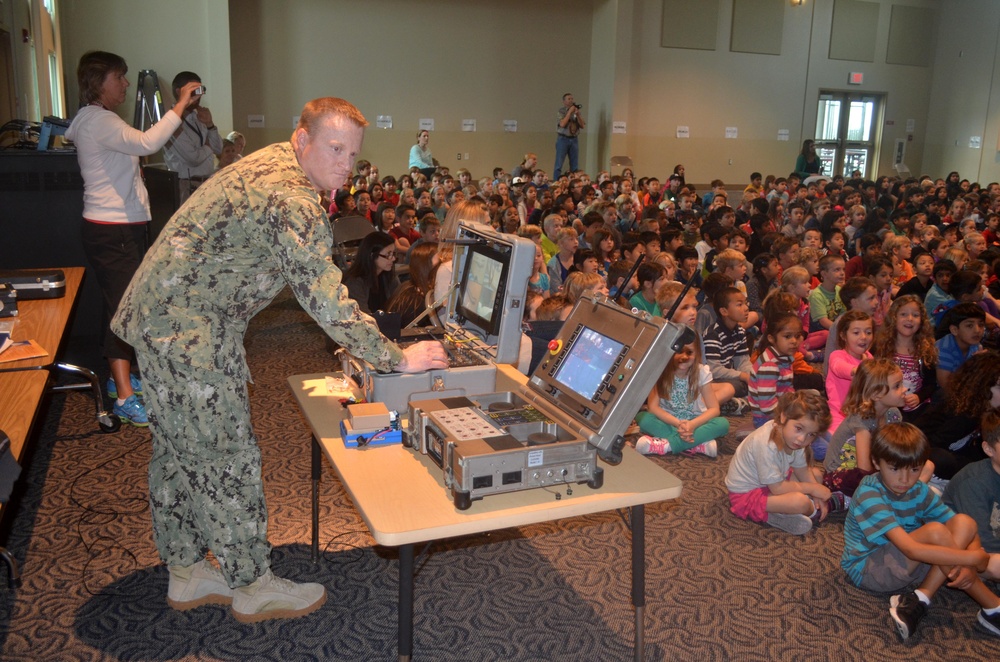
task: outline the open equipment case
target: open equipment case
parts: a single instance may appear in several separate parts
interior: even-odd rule
[[[446,397],[410,401],[403,443],[431,457],[444,473],[444,481],[458,510],[468,509],[473,501],[489,495],[560,484],[585,483],[596,490],[603,484],[603,471],[597,464],[597,455],[610,464],[621,463],[624,433],[675,351],[695,337],[687,327],[621,308],[599,294],[578,301],[549,350],[528,381],[518,392],[499,392],[466,397]]]
[[[414,374],[379,373],[371,365],[349,357],[343,360],[344,373],[353,376],[363,390],[368,401],[384,403],[389,410],[406,411],[408,400],[415,394],[430,397],[435,391],[455,395],[477,395],[496,390],[496,363],[516,363],[520,352],[522,320],[526,292],[535,256],[535,243],[527,239],[497,232],[487,225],[460,220],[454,250],[452,282],[447,295],[447,317],[442,322],[445,327],[421,328],[404,331],[405,342],[432,339],[441,341],[449,355],[449,368]]]

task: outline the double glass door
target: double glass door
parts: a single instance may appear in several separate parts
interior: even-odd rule
[[[815,138],[817,154],[821,162],[822,173],[829,176],[841,175],[849,179],[858,171],[863,178],[870,178],[877,168],[878,149],[877,132],[884,100],[882,95],[822,91],[819,96]]]

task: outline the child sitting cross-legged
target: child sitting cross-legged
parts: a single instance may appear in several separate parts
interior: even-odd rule
[[[704,335],[704,349],[706,362],[716,383],[727,383],[731,385],[735,394],[734,401],[744,399],[748,394],[747,386],[750,379],[751,367],[747,335],[742,326],[746,321],[749,313],[745,294],[735,287],[725,287],[714,295],[711,304],[717,316],[717,321]]]
[[[987,570],[991,556],[982,548],[975,521],[969,516],[955,513],[919,478],[931,451],[925,435],[912,424],[901,422],[882,426],[872,437],[871,458],[877,473],[863,478],[855,493],[844,527],[844,548],[841,564],[852,583],[867,591],[896,594],[890,598],[890,615],[903,641],[913,635],[938,589],[943,585],[964,591],[982,607],[977,620],[991,635],[1000,636],[1000,600],[977,575]],[[920,583],[915,591],[906,590],[913,583]]]
[[[793,534],[802,535],[808,532],[815,522],[822,521],[831,510],[843,510],[845,501],[836,499],[829,489],[819,483],[808,466],[806,448],[829,427],[830,415],[825,398],[814,390],[802,390],[782,395],[774,412],[774,419],[751,433],[738,447],[729,467],[726,479],[731,511],[740,518],[767,524]]]
[[[720,410],[712,384],[711,370],[701,360],[700,344],[691,332],[691,340],[673,355],[648,397],[647,410],[638,413],[635,420],[644,434],[636,441],[636,450],[641,453],[662,455],[686,452],[702,454],[712,457],[717,457],[717,444],[715,440],[728,432],[729,426],[727,419],[720,417]]]
[[[905,403],[906,387],[902,371],[891,359],[873,359],[864,361],[858,367],[842,407],[845,418],[832,435],[825,458],[823,483],[833,491],[839,491],[851,498],[862,479],[875,471],[871,458],[871,436],[878,428],[886,424],[903,421],[900,409]],[[927,483],[933,475],[933,464],[927,461],[920,478]]]
[[[967,514],[975,520],[979,529],[980,542],[990,555],[989,567],[983,576],[996,581],[1000,580],[1000,411],[988,410],[981,418],[982,446],[987,458],[967,465],[956,474],[948,484],[942,496],[946,504],[957,512]]]

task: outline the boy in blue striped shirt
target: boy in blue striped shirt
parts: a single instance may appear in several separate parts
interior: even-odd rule
[[[938,495],[918,479],[930,452],[926,437],[919,429],[909,423],[893,423],[883,426],[874,434],[870,456],[877,472],[862,479],[851,503],[844,529],[845,546],[841,565],[854,584],[869,591],[895,593],[890,600],[890,614],[903,640],[913,634],[937,590],[944,584],[964,591],[982,607],[977,621],[993,635],[1000,636],[1000,599],[984,585],[977,574],[986,570],[989,559],[980,542],[976,522],[966,515],[956,514],[944,504]],[[920,584],[916,590],[908,590],[912,584]]]

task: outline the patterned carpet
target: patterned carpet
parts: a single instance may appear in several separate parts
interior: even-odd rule
[[[22,496],[16,512],[8,512],[8,545],[23,566],[24,586],[0,589],[0,658],[6,660],[388,660],[396,658],[396,551],[375,546],[331,470],[325,474],[321,492],[324,559],[317,570],[309,562],[309,434],[284,380],[290,374],[335,369],[321,333],[286,293],[255,320],[246,343],[256,384],[252,391],[255,425],[262,444],[275,572],[281,576],[323,582],[331,593],[328,603],[310,618],[246,626],[237,623],[223,607],[208,606],[181,614],[165,604],[167,572],[158,559],[151,538],[145,472],[150,450],[148,433],[131,427],[111,436],[97,433],[89,398],[79,393],[52,396],[31,462],[21,481]],[[943,589],[914,639],[900,643],[887,614],[887,596],[871,596],[849,586],[839,567],[842,516],[800,539],[737,519],[728,513],[723,478],[736,444],[731,435],[721,444],[719,459],[678,457],[658,460],[685,482],[681,500],[647,506],[647,660],[998,660],[1000,643],[975,625],[976,606],[962,594]],[[416,579],[415,660],[631,660],[633,639],[628,533],[620,514],[609,513],[437,543],[430,548]]]

